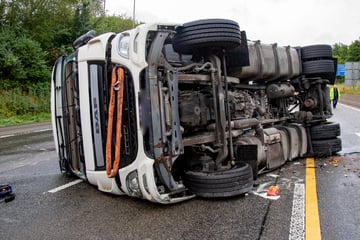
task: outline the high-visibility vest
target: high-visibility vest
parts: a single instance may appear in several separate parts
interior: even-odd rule
[[[334,92],[335,88],[334,87],[331,87],[330,90],[330,100],[334,100],[335,94],[335,90]],[[339,88],[336,88],[337,89],[338,97],[337,99],[339,100],[340,98],[340,92]]]

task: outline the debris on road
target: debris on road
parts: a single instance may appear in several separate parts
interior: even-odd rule
[[[267,192],[267,196],[278,196],[279,194],[279,187],[277,186],[272,185],[274,186],[270,186]]]
[[[15,195],[12,191],[12,187],[8,184],[4,184],[6,185],[0,185],[0,202],[4,202],[6,203],[11,201],[15,199]]]
[[[250,192],[253,194],[259,196],[266,199],[274,200],[278,200],[280,197],[279,193],[279,189],[277,186],[271,185],[274,183],[272,182],[268,182],[258,185],[258,187],[254,190]],[[270,188],[274,188],[274,191],[277,187],[277,193],[276,195],[268,195],[268,192]],[[270,194],[272,194],[271,192]],[[276,191],[274,192],[275,193]]]
[[[326,162],[329,164],[334,165],[332,166],[337,167],[339,163],[343,161],[344,160],[344,156],[336,156],[332,157],[329,161]]]

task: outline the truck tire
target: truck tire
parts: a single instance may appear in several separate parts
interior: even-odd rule
[[[249,164],[245,163],[239,163],[236,167],[229,170],[224,170],[212,172],[205,172],[189,171],[185,172],[184,177],[184,183],[187,188],[193,193],[200,197],[213,198],[229,197],[243,194],[251,190],[253,186],[253,178],[252,169]]]
[[[241,34],[240,29],[238,23],[230,20],[222,19],[207,19],[205,20],[201,20],[190,22],[176,28],[176,33],[172,41],[173,45],[175,51],[182,54],[192,54],[196,52],[206,52],[212,49],[232,49],[240,45],[241,41]]]
[[[324,156],[329,156],[334,154],[342,150],[342,146],[341,139],[339,138],[333,138],[335,139],[317,140],[312,141],[312,143],[313,153],[317,155]]]
[[[311,46],[306,46],[301,48],[301,56],[302,60],[319,59],[332,59],[332,47],[329,45],[309,45]]]
[[[308,75],[319,75],[324,74],[335,73],[334,62],[333,60],[313,60],[315,61],[311,61],[303,62],[303,74]]]
[[[331,122],[329,123],[328,123],[317,125],[310,127],[310,129],[311,139],[316,140],[332,139],[335,138],[341,134],[340,125],[339,123],[335,123]]]

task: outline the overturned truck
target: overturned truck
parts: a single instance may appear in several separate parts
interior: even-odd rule
[[[248,41],[245,32],[240,30],[238,23],[224,19],[208,19],[190,22],[182,25],[162,24],[145,24],[121,33],[107,33],[97,36],[91,31],[74,41],[75,53],[60,57],[53,68],[51,93],[52,122],[55,142],[61,171],[80,177],[97,186],[100,191],[137,197],[160,203],[174,203],[197,196],[206,197],[227,197],[243,194],[252,189],[254,179],[260,174],[282,166],[285,162],[310,155],[331,155],[341,150],[340,127],[338,123],[328,121],[332,114],[328,85],[334,84],[336,60],[329,45],[314,45],[302,47],[279,46],[275,44],[264,44],[259,41]]]

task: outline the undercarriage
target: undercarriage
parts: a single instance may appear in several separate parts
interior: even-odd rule
[[[158,32],[151,35],[147,58],[149,67],[146,73],[149,83],[148,89],[144,89],[143,94],[147,91],[150,97],[149,109],[152,114],[147,117],[152,120],[151,132],[154,151],[152,153],[157,165],[157,172],[161,180],[170,191],[178,191],[176,182],[184,182],[186,187],[197,195],[205,197],[220,197],[240,194],[249,191],[253,179],[259,174],[279,167],[287,161],[310,154],[318,154],[312,150],[311,126],[325,123],[327,118],[331,117],[331,110],[327,85],[333,83],[332,68],[316,70],[308,74],[301,73],[301,64],[309,60],[301,57],[301,49],[248,42],[244,32],[238,32],[240,41],[238,46],[233,46],[233,32],[235,24],[231,21],[205,20],[190,23],[178,28],[175,33],[167,30]],[[193,41],[205,33],[209,34],[205,41]],[[332,56],[316,56],[316,61],[323,58],[333,62]],[[224,26],[223,31],[215,27],[220,23]],[[340,149],[336,148],[326,152],[332,154]],[[220,40],[214,29],[222,33]],[[238,58],[242,65],[233,65]]]

